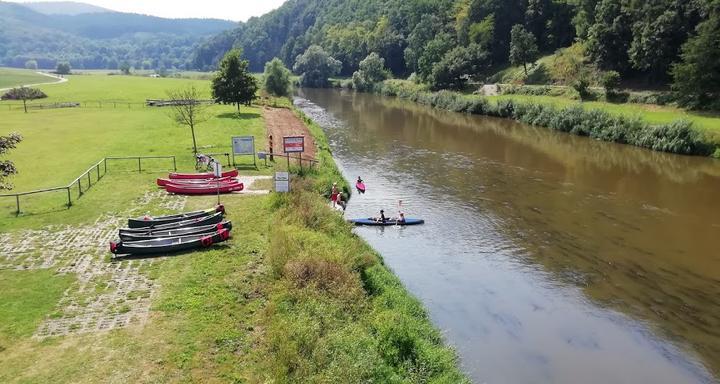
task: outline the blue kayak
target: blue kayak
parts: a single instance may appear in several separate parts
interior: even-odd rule
[[[399,222],[394,219],[388,219],[384,222],[376,221],[376,218],[363,218],[359,219],[352,219],[348,221],[356,225],[379,226],[410,225],[414,225],[423,224],[425,220],[414,218],[406,218],[404,222]]]

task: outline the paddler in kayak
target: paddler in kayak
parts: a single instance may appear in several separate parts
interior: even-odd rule
[[[356,188],[359,194],[364,194],[366,189],[363,181],[360,176],[359,176],[356,183]]]
[[[375,221],[379,223],[386,223],[387,221],[387,219],[384,214],[384,210],[381,209],[380,212],[380,217],[378,217],[374,218]]]

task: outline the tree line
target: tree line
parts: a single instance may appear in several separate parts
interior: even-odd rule
[[[586,63],[607,72],[614,71],[624,80],[651,87],[672,85],[685,105],[696,107],[707,105],[717,96],[720,79],[716,58],[719,52],[718,17],[719,0],[658,0],[647,2],[615,0],[404,0],[289,0],[281,8],[206,41],[195,52],[192,65],[206,69],[214,68],[222,54],[233,47],[241,47],[252,71],[261,71],[263,64],[277,57],[289,68],[313,46],[319,47],[340,63],[338,75],[349,76],[360,69],[360,63],[373,53],[382,58],[388,71],[396,77],[414,77],[437,88],[456,88],[472,77],[482,81],[496,69],[511,63],[527,66],[539,53],[550,53],[574,43],[583,45]]]

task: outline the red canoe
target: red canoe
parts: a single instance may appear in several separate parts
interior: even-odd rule
[[[169,184],[165,186],[167,192],[177,194],[198,195],[222,193],[227,193],[241,191],[245,188],[243,183],[225,184],[221,183],[219,188],[213,185],[183,185]]]
[[[223,177],[216,179],[212,178],[206,179],[172,179],[158,178],[156,181],[158,186],[164,186],[168,184],[180,184],[184,185],[188,184],[192,185],[201,184],[209,184],[214,183],[217,181],[224,183],[235,181],[234,177]]]
[[[170,179],[211,179],[214,177],[213,173],[207,172],[209,173],[170,173],[169,176]],[[239,173],[237,170],[230,170],[232,171],[223,172],[221,177],[237,177]]]

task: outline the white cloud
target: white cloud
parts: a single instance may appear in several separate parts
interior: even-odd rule
[[[145,14],[170,18],[217,18],[238,21],[244,21],[253,16],[259,16],[279,7],[286,0],[237,0],[233,1],[213,0],[188,1],[182,0],[176,1],[168,0],[79,0],[77,1],[118,11]],[[29,2],[41,0],[10,0],[16,2]]]

